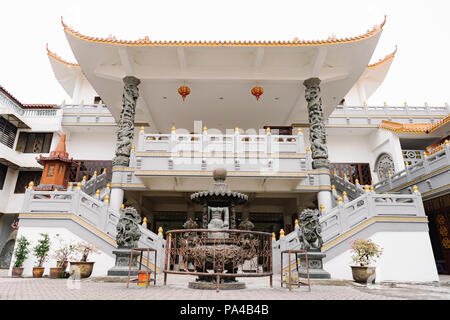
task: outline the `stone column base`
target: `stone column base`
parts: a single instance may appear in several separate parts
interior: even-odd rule
[[[130,261],[131,249],[119,249],[113,252],[116,256],[115,266],[109,270],[108,269],[107,276],[128,276]],[[134,251],[132,260],[130,276],[137,276],[139,268],[138,265],[138,258],[140,255],[140,251]]]
[[[330,279],[331,277],[330,273],[329,273],[323,269],[323,265],[322,260],[326,255],[320,252],[315,252],[311,251],[313,252],[308,252],[309,276],[312,279]],[[299,273],[299,277],[307,278],[306,259],[305,254],[298,254],[300,260]]]

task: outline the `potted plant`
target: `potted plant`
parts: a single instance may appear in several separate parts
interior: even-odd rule
[[[29,253],[29,251],[28,247],[31,243],[23,236],[22,236],[17,240],[16,247],[16,248],[14,252],[15,257],[15,261],[12,270],[12,277],[21,277],[23,272],[23,264],[27,257]]]
[[[378,246],[377,244],[373,243],[371,239],[366,240],[360,239],[356,239],[351,242],[352,260],[358,265],[351,266],[353,278],[356,282],[361,283],[375,283],[376,274],[375,269],[376,271],[376,266],[370,266],[371,263],[381,256],[383,249]]]
[[[71,244],[67,244],[60,236],[59,234],[56,234],[56,238],[59,243],[59,248],[53,253],[52,258],[57,260],[57,264],[55,268],[50,268],[50,277],[53,278],[64,277],[65,271],[67,267],[69,259],[71,258],[71,254],[76,250],[75,245]]]
[[[81,259],[78,261],[70,261],[70,275],[78,275],[79,273],[80,278],[87,278],[92,274],[94,262],[87,261],[89,254],[94,253],[101,254],[97,247],[89,243],[85,242],[79,242],[75,247],[77,252],[81,254]]]
[[[42,277],[43,274],[45,269],[43,266],[44,262],[46,261],[48,257],[48,253],[50,249],[50,239],[48,234],[41,233],[42,239],[38,240],[38,244],[33,248],[34,254],[37,258],[37,267],[33,267],[33,277]]]

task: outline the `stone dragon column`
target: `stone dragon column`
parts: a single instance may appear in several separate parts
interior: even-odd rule
[[[331,186],[329,172],[330,163],[328,159],[328,152],[326,142],[326,137],[322,106],[322,102],[320,94],[320,84],[321,80],[318,78],[309,78],[303,82],[305,88],[305,96],[307,103],[309,123],[310,125],[310,141],[312,157],[312,165],[313,169],[323,171],[319,175],[319,186]],[[325,209],[325,212],[331,209],[331,194],[330,190],[321,190],[318,194],[318,206],[323,205]]]
[[[123,188],[113,186],[122,182],[122,176],[123,172],[120,167],[128,167],[129,165],[131,149],[134,135],[134,125],[136,102],[139,95],[138,85],[140,84],[140,80],[132,76],[127,76],[123,78],[124,88],[122,99],[122,109],[119,121],[119,126],[117,132],[117,138],[115,156],[112,161],[113,171],[112,179],[111,202],[111,208],[119,211],[123,201],[124,193]]]

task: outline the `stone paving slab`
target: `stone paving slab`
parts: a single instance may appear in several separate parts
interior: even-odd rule
[[[111,280],[118,282],[107,282],[100,278],[91,278],[78,280],[39,278],[11,278],[4,272],[0,272],[0,300],[400,300],[404,299],[413,300],[417,299],[450,300],[450,286],[435,284],[416,285],[412,284],[366,285],[359,285],[349,281],[332,280],[324,281],[312,281],[310,293],[306,285],[290,290],[281,287],[279,277],[274,276],[272,289],[269,285],[269,278],[247,278],[240,281],[245,281],[247,289],[241,290],[222,290],[218,293],[214,290],[197,290],[187,288],[187,283],[194,280],[195,276],[173,275],[168,275],[168,281],[166,286],[163,285],[163,275],[158,275],[156,286],[138,287],[136,283],[130,283],[129,288],[126,288],[126,278],[116,278]]]

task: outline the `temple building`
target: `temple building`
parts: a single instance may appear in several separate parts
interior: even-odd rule
[[[101,248],[93,275],[105,275],[114,265],[116,225],[123,207],[133,206],[145,220],[139,245],[158,249],[158,271],[164,268],[164,231],[182,228],[187,219],[202,222],[202,207],[191,201],[190,194],[211,187],[213,169],[226,168],[229,189],[248,194],[248,203],[235,207],[237,224],[247,219],[253,223],[254,230],[273,233],[274,271],[280,272],[279,250],[298,247],[296,220],[304,208],[319,209],[323,240],[324,268],[336,279],[351,279],[349,244],[355,238],[371,238],[385,249],[377,268],[377,281],[438,281],[438,273],[450,273],[450,184],[450,109],[449,105],[371,105],[366,102],[383,82],[395,57],[397,49],[376,62],[372,61],[385,21],[363,34],[342,39],[275,41],[154,41],[147,37],[136,40],[120,40],[112,36],[100,38],[82,34],[62,21],[62,28],[77,62],[68,62],[47,48],[47,54],[56,79],[72,99],[57,105],[24,105],[4,88],[0,87],[0,266],[10,268],[12,251],[18,233],[35,240],[43,230],[53,235],[62,234],[68,239],[88,241]],[[26,261],[24,274],[30,273],[32,261]]]

